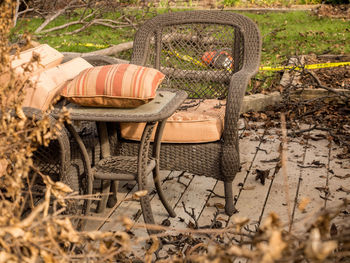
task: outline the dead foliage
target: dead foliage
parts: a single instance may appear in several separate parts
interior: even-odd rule
[[[122,8],[129,4],[128,1],[120,1],[106,0],[102,1],[92,0],[87,1],[77,0],[45,1],[18,1],[18,5],[21,2],[19,11],[16,16],[14,25],[16,23],[17,17],[42,17],[45,21],[35,29],[34,34],[38,37],[48,34],[65,35],[72,35],[83,31],[92,26],[97,25],[103,26],[115,29],[120,28],[131,27],[137,30],[138,22],[134,16],[124,12]],[[77,17],[77,18],[62,25],[56,26],[46,29],[44,29],[57,18],[63,15],[68,18]],[[141,2],[139,7],[142,11],[141,20],[151,11],[153,5]],[[112,12],[113,10],[121,13],[121,17],[110,19],[103,17],[108,12]],[[70,30],[70,26],[79,25],[79,27],[73,30]],[[64,32],[58,33],[57,32],[63,29],[68,29]]]
[[[21,49],[8,43],[8,37],[13,24],[14,13],[16,1],[5,0],[0,3],[0,104],[0,212],[0,262],[70,262],[75,261],[106,262],[125,258],[124,253],[129,250],[129,235],[126,233],[76,232],[68,216],[63,214],[66,208],[66,200],[70,198],[71,189],[62,183],[53,181],[50,177],[40,173],[33,164],[32,157],[34,152],[39,145],[47,145],[51,139],[55,139],[67,115],[63,114],[54,126],[50,120],[49,113],[34,117],[26,116],[21,106],[23,100],[26,87],[34,85],[29,79],[34,65],[40,66],[40,55],[34,55],[29,63],[23,65],[19,71],[12,68],[11,62],[19,53]],[[45,187],[41,190],[44,196],[38,203],[34,203],[32,188],[35,177],[41,177]],[[30,38],[27,37],[26,43],[30,44]],[[16,55],[10,56],[14,51]],[[24,45],[23,49],[29,47]]]
[[[314,9],[313,8],[313,13],[318,16],[321,17],[341,18],[346,19],[350,19],[350,8],[349,4],[336,4],[332,5],[328,4],[323,4],[321,5],[320,5]]]

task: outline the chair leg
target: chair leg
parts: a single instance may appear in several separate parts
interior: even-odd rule
[[[110,190],[111,181],[109,180],[101,180],[101,190],[100,190],[102,195],[101,199],[98,203],[98,207],[97,212],[99,213],[103,213],[106,207],[109,196]]]
[[[228,216],[232,216],[233,214],[237,212],[237,211],[234,205],[233,199],[232,182],[233,181],[224,181],[225,199],[225,211]]]
[[[107,206],[109,208],[110,208],[114,207],[118,200],[117,199],[117,195],[119,183],[119,181],[115,180],[111,182],[111,191],[110,189],[111,194],[108,199]]]

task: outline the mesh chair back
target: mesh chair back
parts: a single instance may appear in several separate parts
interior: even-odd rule
[[[242,68],[247,58],[244,53],[247,42],[244,38],[247,27],[254,31],[258,31],[254,23],[245,17],[231,12],[219,11],[188,11],[161,15],[148,21],[144,24],[135,36],[134,47],[131,63],[154,67],[165,73],[167,77],[163,86],[185,90],[191,98],[226,98],[228,91],[231,75]],[[260,57],[259,43],[260,39],[255,39],[256,51],[255,55]]]

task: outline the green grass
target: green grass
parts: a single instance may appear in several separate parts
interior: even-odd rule
[[[350,22],[339,19],[321,18],[304,11],[297,11],[285,13],[271,13],[261,14],[243,13],[247,16],[254,20],[258,25],[263,37],[262,66],[276,66],[283,62],[290,56],[313,53],[318,54],[330,53],[335,54],[350,53],[350,46],[345,44],[350,42]]]
[[[334,54],[350,53],[350,45],[345,45],[350,42],[350,23],[341,19],[320,18],[305,11],[295,11],[293,12],[281,13],[269,12],[261,14],[251,13],[242,13],[256,22],[261,32],[263,43],[262,51],[261,66],[279,66],[286,63],[291,56],[314,53],[319,54],[329,53]],[[99,49],[93,46],[86,46],[86,44],[101,45],[104,47],[125,42],[132,40],[136,30],[131,27],[117,29],[113,29],[102,26],[92,26],[84,31],[75,35],[69,36],[62,35],[57,32],[47,35],[37,36],[39,42],[48,44],[60,51],[83,52],[93,51]],[[130,17],[134,17],[134,24],[142,23],[143,20],[151,17],[158,13],[163,13],[169,10],[165,8],[157,8],[146,14],[142,13],[139,9],[125,9],[121,12],[111,12],[103,15],[106,18],[117,20],[121,15],[125,14]],[[251,86],[255,86],[259,82],[258,91],[262,88],[271,87],[272,83],[280,76],[274,72],[265,71],[259,73]],[[31,19],[20,21],[17,27],[14,31],[14,35],[23,33],[25,31],[33,32],[44,20],[36,17]],[[80,15],[79,11],[69,17],[62,16],[50,23],[47,28],[49,28],[75,20]],[[130,59],[131,55],[131,50],[118,54],[118,58]],[[61,33],[74,30],[80,26],[73,26],[58,32]]]
[[[340,19],[319,18],[305,11],[297,11],[285,13],[268,13],[262,14],[242,13],[252,19],[257,23],[263,38],[263,45],[261,66],[276,66],[286,61],[290,56],[313,53],[317,54],[330,53],[337,54],[346,53],[350,53],[350,45],[345,45],[345,43],[350,43],[350,26],[348,22]],[[83,46],[88,43],[105,46],[121,43],[132,40],[135,33],[135,29],[131,27],[117,29],[113,29],[102,26],[93,26],[76,35],[68,36],[52,33],[46,36],[39,36],[38,41],[42,43],[46,43],[61,51],[87,52],[99,49],[93,46]],[[26,30],[32,32],[41,24],[43,20],[39,18],[35,18],[28,20],[21,20],[15,31],[17,33],[22,33]],[[50,28],[74,20],[80,14],[76,13],[76,15],[71,17],[60,17],[52,22],[47,28]],[[141,13],[136,10],[129,11],[126,10],[122,12],[134,15],[136,24],[141,22]],[[111,12],[105,16],[110,19],[118,19],[122,13],[118,12]],[[62,33],[78,28],[80,26],[72,26],[59,32]],[[167,10],[158,8],[157,12],[162,13]],[[149,14],[145,17],[150,17],[154,14]]]

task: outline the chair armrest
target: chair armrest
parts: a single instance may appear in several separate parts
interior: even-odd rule
[[[242,70],[232,75],[229,91],[226,104],[225,121],[224,129],[222,137],[223,143],[223,155],[221,160],[222,164],[222,168],[224,172],[226,178],[230,178],[230,174],[235,174],[235,172],[239,171],[240,165],[239,151],[238,128],[237,122],[238,122],[241,107],[246,88],[251,77],[255,75],[255,71]]]

